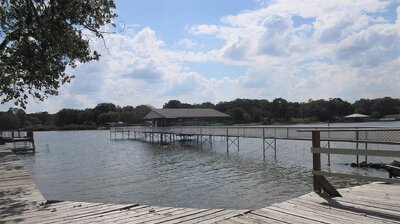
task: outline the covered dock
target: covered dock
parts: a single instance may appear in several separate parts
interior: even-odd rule
[[[198,125],[199,121],[204,121],[209,123],[213,120],[218,119],[225,119],[231,116],[213,109],[207,108],[180,108],[178,109],[152,109],[143,119],[151,121],[153,127],[164,127],[174,125],[185,122],[189,121],[193,124]]]

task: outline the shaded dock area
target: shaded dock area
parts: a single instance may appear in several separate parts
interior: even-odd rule
[[[311,193],[280,203],[274,204],[257,210],[207,209],[164,207],[134,204],[118,204],[96,203],[64,201],[47,201],[40,192],[23,166],[16,156],[10,153],[2,153],[0,157],[0,223],[172,223],[294,223],[400,223],[400,184],[390,184],[376,183],[339,190],[342,198],[325,198],[315,193]]]

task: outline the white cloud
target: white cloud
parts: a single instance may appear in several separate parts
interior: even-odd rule
[[[178,43],[180,46],[186,49],[191,49],[195,48],[198,44],[198,43],[189,39],[186,38],[181,40]]]
[[[358,33],[356,33],[341,41],[337,49],[337,56],[339,59],[351,62],[354,66],[377,66],[381,64],[390,62],[400,57],[400,26],[397,24],[378,24],[370,27]]]
[[[205,52],[196,51],[199,45],[194,38],[179,39],[175,43],[183,50],[173,50],[157,36],[157,32],[149,27],[127,31],[121,34],[110,35],[106,37],[106,49],[101,41],[95,41],[94,47],[101,50],[102,56],[101,61],[80,65],[73,71],[78,77],[69,85],[63,87],[60,96],[51,98],[39,106],[52,111],[66,106],[91,107],[100,102],[112,102],[121,105],[151,104],[158,107],[171,99],[178,99],[185,102],[194,102],[231,100],[238,97],[245,98],[266,98],[270,100],[277,97],[298,101],[305,101],[310,98],[316,99],[321,98],[340,97],[346,100],[355,100],[363,97],[368,98],[387,96],[398,97],[400,93],[398,85],[400,79],[400,6],[397,7],[397,19],[395,23],[391,23],[378,16],[385,12],[390,4],[398,4],[398,2],[371,0],[359,1],[278,0],[274,1],[260,1],[260,9],[222,17],[218,24],[189,24],[187,29],[188,35],[200,36],[205,35],[225,42],[224,46]],[[189,62],[216,62],[231,65],[246,65],[248,69],[244,76],[216,78],[192,71]],[[38,104],[33,103],[34,111],[39,108]]]

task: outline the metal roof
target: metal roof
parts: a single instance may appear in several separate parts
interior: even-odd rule
[[[356,113],[353,114],[345,116],[345,118],[369,118],[370,116],[362,114]]]
[[[188,118],[225,118],[230,117],[230,116],[224,113],[217,111],[213,109],[205,108],[198,108],[194,109],[190,108],[191,109],[185,108],[182,108],[178,109],[153,109],[143,118],[146,119],[154,119],[165,118],[169,119]]]

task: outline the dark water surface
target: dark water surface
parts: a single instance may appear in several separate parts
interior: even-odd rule
[[[310,151],[311,141],[299,141],[277,140],[277,158],[271,149],[267,153],[267,160],[262,159],[262,139],[240,139],[240,151],[232,147],[229,154],[226,153],[226,141],[217,136],[212,148],[206,147],[202,149],[197,145],[186,147],[177,145],[163,146],[144,143],[132,140],[109,140],[109,131],[54,131],[50,132],[35,132],[37,151],[35,155],[20,156],[46,199],[59,200],[122,203],[135,203],[164,206],[207,208],[260,208],[273,203],[283,201],[310,192],[312,188],[312,180],[311,176],[312,158]],[[344,164],[355,162],[355,156],[332,156],[331,166],[327,166],[326,157],[322,155],[324,169],[341,172],[351,173],[355,172],[387,177],[387,172],[368,169],[356,169]],[[334,180],[335,186],[343,187],[357,184],[356,180]],[[369,157],[367,162],[392,162],[392,158]],[[332,143],[331,147],[337,146],[354,148],[354,144],[346,143]],[[370,148],[400,148],[397,146],[384,146],[371,144]],[[399,127],[400,122],[385,123],[386,126]]]

